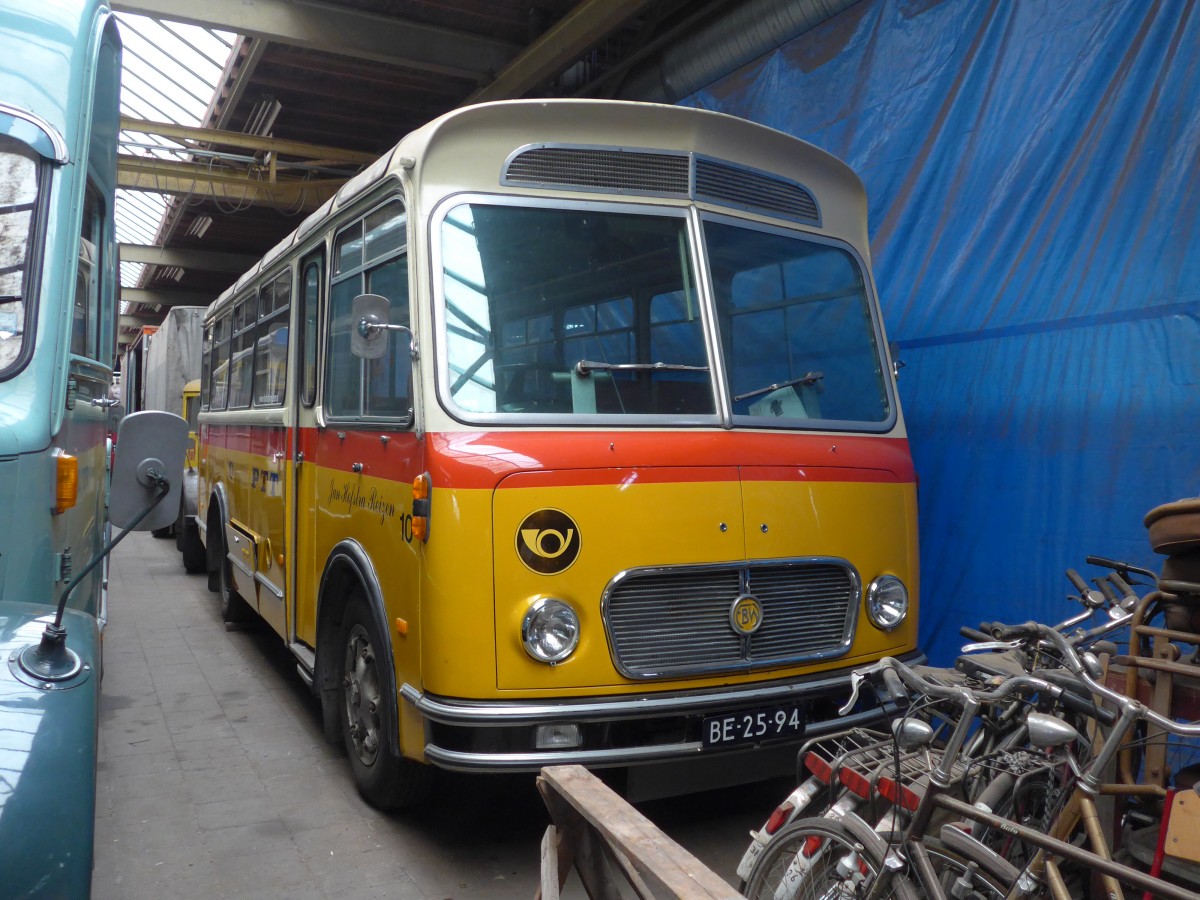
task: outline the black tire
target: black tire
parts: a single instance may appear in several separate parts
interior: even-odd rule
[[[242,597],[232,586],[230,563],[226,554],[223,539],[219,547],[220,553],[217,564],[218,582],[218,591],[222,619],[227,623],[240,623],[246,621],[253,611]]]
[[[342,706],[342,697],[340,689],[321,691],[318,698],[320,705],[322,724],[322,730],[325,741],[332,746],[344,746],[344,740],[342,724],[343,715]]]
[[[386,648],[374,618],[362,597],[356,596],[350,599],[343,617],[338,652],[340,679],[338,694],[342,736],[359,794],[371,805],[384,811],[413,806],[426,797],[432,789],[434,772],[431,767],[391,754],[388,737],[397,734],[397,700],[379,670],[377,652]]]
[[[183,492],[181,491],[179,508],[174,528],[174,532],[176,549],[182,553],[184,546],[184,533],[187,520],[185,513]]]
[[[787,878],[791,887],[783,893],[791,900],[812,900],[831,897],[851,899],[865,896],[882,869],[886,845],[868,826],[853,830],[842,820],[826,818],[803,818],[788,824],[775,835],[755,863],[743,892],[750,900],[773,900],[782,881]],[[903,875],[895,875],[881,897],[902,900],[917,900],[917,893]],[[838,867],[851,854],[855,854],[856,865]]]
[[[173,536],[173,525],[169,525],[162,528],[154,529],[151,530],[151,535],[158,539],[164,539]]]
[[[205,571],[207,562],[206,549],[199,537],[199,531],[194,519],[187,518],[180,530],[179,543],[185,571],[190,574],[195,574]]]

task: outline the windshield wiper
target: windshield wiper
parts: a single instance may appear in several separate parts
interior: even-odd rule
[[[0,305],[6,304],[14,302],[18,302],[24,300],[23,295],[15,294],[5,294],[0,296]]]
[[[802,376],[781,382],[772,384],[740,395],[734,396],[733,400],[736,402],[767,393],[786,387],[798,385],[811,385],[824,378],[823,372],[809,372]]]
[[[581,360],[575,364],[574,369],[575,374],[582,377],[588,375],[594,371],[696,371],[705,372],[709,371],[709,367],[672,363],[659,362],[647,363],[610,363],[597,361]]]

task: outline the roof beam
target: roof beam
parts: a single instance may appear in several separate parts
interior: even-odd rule
[[[229,273],[239,275],[253,266],[258,258],[249,255],[196,249],[168,248],[150,245],[122,243],[118,245],[118,255],[120,262],[146,264],[159,266]]]
[[[361,11],[349,7],[299,0],[207,0],[115,0],[111,6],[119,11],[234,32],[251,37],[479,81],[499,71],[520,51],[520,47],[500,40]]]
[[[619,3],[608,0],[583,0],[503,69],[492,82],[474,92],[465,103],[474,103],[493,100],[519,98],[560,73],[603,39],[657,0],[623,0]]]
[[[122,131],[165,137],[200,144],[231,147],[298,158],[322,163],[328,166],[339,164],[368,165],[378,159],[378,154],[334,147],[206,128],[146,121],[121,115],[120,126]]]
[[[199,306],[208,307],[216,298],[216,294],[202,291],[182,291],[154,289],[141,289],[122,287],[120,291],[120,301],[146,305],[155,305],[167,307],[184,306]]]
[[[142,312],[132,310],[120,315],[118,325],[120,331],[139,330],[145,325],[160,325],[162,320],[162,313]]]
[[[121,155],[118,160],[118,188],[216,200],[239,207],[246,205],[269,206],[291,212],[311,212],[335,194],[344,183],[345,179],[313,179],[279,176],[273,181],[264,172],[221,172],[207,166],[179,161],[140,159]]]

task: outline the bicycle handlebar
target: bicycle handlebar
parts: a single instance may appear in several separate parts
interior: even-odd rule
[[[1111,689],[1094,679],[1068,638],[1048,626],[1034,622],[1028,622],[1021,625],[1009,626],[1002,632],[1001,637],[1006,639],[1043,640],[1052,644],[1061,652],[1063,663],[1093,694],[1097,694],[1118,708],[1122,714],[1143,719],[1172,734],[1183,736],[1200,736],[1200,722],[1189,724],[1176,722],[1158,713],[1136,700]]]
[[[1010,676],[991,690],[972,689],[962,685],[950,685],[941,683],[922,675],[893,657],[884,657],[871,665],[854,670],[851,675],[851,697],[839,711],[840,716],[848,714],[857,701],[862,682],[877,673],[886,679],[885,672],[892,672],[906,686],[914,692],[938,699],[952,699],[969,704],[995,703],[1017,692],[1031,694],[1044,692],[1056,697],[1064,693],[1063,689],[1043,679],[1027,675]]]
[[[1066,576],[1080,593],[1082,599],[1086,600],[1089,593],[1088,585],[1073,567],[1066,570]]]

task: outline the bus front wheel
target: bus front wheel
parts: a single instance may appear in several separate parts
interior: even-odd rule
[[[425,797],[432,788],[433,771],[430,767],[392,754],[388,748],[388,736],[397,733],[397,704],[380,672],[380,665],[387,664],[386,657],[381,661],[378,654],[387,647],[380,638],[375,619],[360,596],[350,601],[343,617],[340,642],[342,663],[339,690],[342,735],[358,790],[367,802],[379,809],[388,810],[412,806]]]

